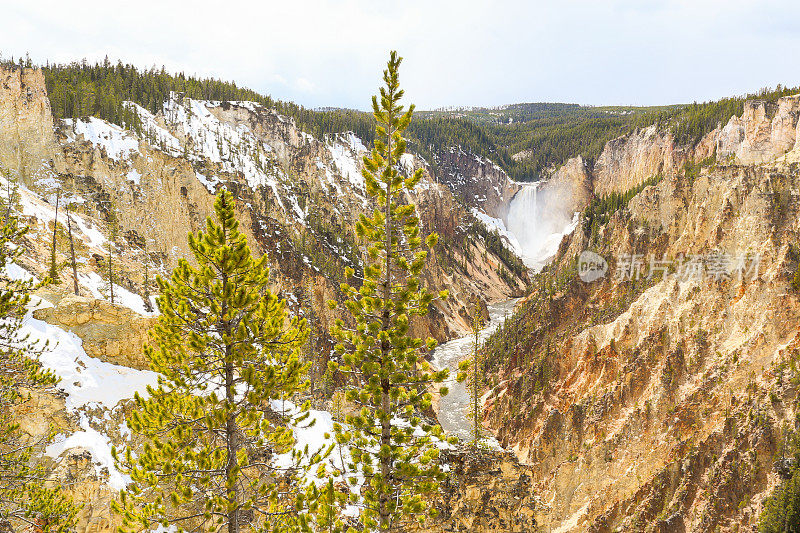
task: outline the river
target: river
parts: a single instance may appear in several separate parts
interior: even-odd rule
[[[469,417],[470,394],[465,383],[457,383],[456,378],[459,362],[472,357],[474,342],[474,334],[465,336],[440,345],[434,351],[432,361],[433,366],[438,369],[450,368],[450,376],[446,384],[449,389],[449,394],[440,399],[437,416],[442,427],[446,433],[467,441],[472,439],[472,423]],[[488,306],[489,316],[489,323],[479,333],[479,342],[484,342],[512,313],[518,299],[514,299]]]

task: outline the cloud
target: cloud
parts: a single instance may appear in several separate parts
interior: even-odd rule
[[[656,104],[708,99],[755,90],[764,85],[800,84],[800,76],[789,58],[800,57],[800,30],[788,21],[798,20],[800,5],[794,0],[768,0],[759,3],[743,0],[622,0],[512,1],[460,0],[381,2],[362,0],[230,1],[223,3],[199,0],[190,4],[168,0],[141,0],[135,3],[114,5],[98,0],[85,0],[79,3],[42,0],[4,5],[0,28],[0,50],[5,56],[31,54],[34,60],[63,62],[86,57],[93,60],[108,56],[145,67],[165,65],[169,70],[228,79],[279,98],[294,100],[309,107],[330,106],[366,108],[378,85],[389,50],[396,49],[406,58],[400,75],[408,97],[422,108],[450,105],[490,105],[526,101],[566,101],[596,104]]]
[[[295,85],[298,90],[305,93],[312,93],[316,91],[316,87],[315,84],[306,79],[301,77],[295,81]]]

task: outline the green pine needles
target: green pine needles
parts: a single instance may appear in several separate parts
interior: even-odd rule
[[[332,370],[339,370],[345,379],[346,400],[357,409],[345,417],[346,424],[334,424],[337,441],[350,449],[351,460],[345,466],[349,480],[364,479],[361,496],[351,495],[351,501],[361,507],[360,521],[365,530],[391,531],[401,529],[410,522],[421,522],[437,513],[431,501],[445,475],[439,464],[437,442],[445,439],[440,426],[427,421],[422,413],[431,407],[431,387],[444,382],[449,372],[433,370],[424,358],[425,353],[435,347],[434,339],[423,340],[410,335],[409,328],[412,317],[426,314],[434,296],[420,284],[420,276],[427,257],[426,248],[432,248],[438,239],[435,233],[423,240],[414,204],[403,202],[423,177],[420,169],[407,178],[399,171],[399,163],[407,145],[402,133],[408,126],[414,110],[413,104],[406,110],[399,102],[403,95],[398,83],[398,68],[402,59],[393,51],[383,76],[385,86],[380,88],[380,98],[373,96],[373,113],[377,122],[375,143],[370,157],[365,157],[363,174],[367,191],[377,206],[372,216],[361,215],[356,225],[356,233],[365,252],[364,276],[359,287],[341,284],[346,299],[344,306],[353,319],[347,323],[339,319],[331,332],[339,342],[336,348],[342,363],[331,362]],[[348,269],[347,278],[354,278],[354,270]]]
[[[15,420],[18,410],[40,393],[53,392],[58,379],[53,373],[42,366],[38,358],[47,345],[32,342],[22,330],[23,321],[33,290],[41,286],[30,280],[23,280],[9,275],[9,269],[23,252],[21,242],[29,228],[20,225],[13,213],[12,205],[14,195],[10,193],[5,206],[0,202],[0,335],[0,521],[11,531],[34,529],[42,533],[63,533],[75,527],[77,510],[71,499],[58,488],[50,488],[47,473],[41,460],[41,451],[53,432],[36,439],[23,434]]]
[[[297,486],[302,472],[296,468],[303,452],[294,450],[293,428],[308,417],[308,406],[292,409],[289,414],[277,413],[282,402],[307,388],[304,377],[308,364],[300,363],[300,352],[306,340],[305,321],[287,316],[285,303],[268,290],[267,256],[255,260],[234,216],[234,197],[223,190],[214,204],[217,222],[208,219],[205,232],[189,236],[189,244],[197,266],[181,261],[169,280],[158,278],[160,318],[152,333],[155,346],[145,348],[152,370],[159,373],[158,386],[148,388],[148,397],[136,396],[134,409],[127,420],[130,429],[144,438],[143,448],[134,455],[129,448],[122,459],[114,453],[133,481],[113,506],[123,519],[122,531],[136,531],[157,525],[177,527],[179,531],[275,531],[292,531],[299,527],[298,509],[303,499],[289,490]],[[273,460],[275,454],[292,454],[292,465],[278,469]]]

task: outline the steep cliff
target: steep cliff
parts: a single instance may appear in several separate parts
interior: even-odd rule
[[[60,158],[53,131],[50,105],[46,92],[43,74],[40,69],[26,68],[0,68],[0,167],[9,170],[26,184],[33,184],[36,180],[52,176],[52,170],[60,170]]]
[[[713,131],[694,151],[705,158],[709,146],[715,147],[719,163],[702,168],[680,164],[689,150],[677,151],[653,132],[610,143],[604,153],[628,154],[604,159],[620,165],[618,174],[594,175],[599,191],[624,191],[656,169],[665,177],[610,213],[596,238],[579,229],[564,240],[555,263],[534,281],[535,290],[516,315],[490,340],[490,389],[486,403],[486,421],[504,445],[532,467],[533,489],[545,503],[537,511],[537,522],[558,531],[737,531],[756,524],[763,500],[779,479],[772,463],[795,420],[797,395],[795,371],[800,297],[792,280],[800,261],[799,172],[796,162],[796,97],[780,99],[773,117],[758,103],[747,104],[744,118],[734,117],[725,129],[743,124],[737,139]],[[589,259],[576,260],[585,249],[601,255],[597,280],[583,279]]]

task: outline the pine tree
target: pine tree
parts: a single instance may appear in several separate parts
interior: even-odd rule
[[[399,102],[403,94],[398,83],[398,69],[401,59],[393,51],[383,76],[386,85],[380,89],[380,100],[373,96],[373,113],[377,122],[375,143],[370,157],[365,157],[363,174],[367,192],[378,205],[372,216],[360,215],[355,232],[366,253],[363,282],[359,289],[344,282],[341,287],[346,298],[345,307],[352,317],[352,329],[339,319],[331,332],[339,342],[336,349],[343,363],[330,362],[346,376],[346,399],[361,410],[345,417],[346,425],[334,424],[337,441],[350,447],[352,462],[346,470],[363,476],[365,482],[360,519],[365,529],[385,531],[402,528],[405,523],[424,520],[437,513],[430,501],[444,475],[439,465],[435,439],[444,439],[441,427],[423,420],[422,413],[432,405],[429,386],[442,383],[448,371],[433,371],[424,358],[425,351],[433,349],[435,340],[424,341],[408,334],[411,317],[425,315],[434,296],[420,285],[420,277],[427,255],[421,236],[415,205],[400,203],[422,178],[421,169],[406,178],[399,172],[399,163],[407,145],[401,134],[412,120],[413,104],[406,112]],[[436,244],[437,235],[431,233],[424,243],[429,249]],[[355,272],[349,268],[345,276],[352,278]]]
[[[22,253],[21,241],[29,228],[20,226],[9,209],[0,229],[0,521],[8,525],[12,531],[35,528],[42,532],[64,532],[74,527],[77,510],[70,499],[58,489],[46,488],[43,483],[46,473],[38,452],[51,435],[46,435],[37,442],[23,436],[18,424],[14,422],[14,412],[32,399],[32,394],[53,391],[58,380],[56,376],[40,364],[39,357],[46,345],[33,345],[21,329],[32,290],[40,286],[29,280],[22,280],[10,277],[7,269]]]
[[[255,260],[234,216],[233,196],[223,189],[214,205],[217,223],[208,218],[205,231],[188,238],[197,268],[182,259],[168,281],[157,277],[159,318],[152,333],[155,344],[145,349],[152,370],[159,373],[157,387],[148,387],[148,397],[135,396],[135,408],[127,420],[128,426],[146,440],[135,456],[127,449],[123,460],[114,450],[114,454],[133,480],[113,508],[123,516],[123,530],[134,531],[160,524],[177,526],[180,530],[216,531],[223,527],[230,533],[246,528],[261,531],[290,531],[296,503],[282,491],[294,479],[293,469],[275,470],[268,459],[270,452],[290,452],[295,444],[290,424],[299,424],[309,416],[307,404],[276,420],[269,405],[299,394],[308,384],[303,378],[307,368],[298,358],[305,339],[304,322],[296,317],[288,320],[285,303],[267,289],[268,271],[266,255]]]
[[[119,229],[119,220],[117,216],[115,208],[113,204],[109,204],[108,219],[109,239],[106,243],[107,255],[107,273],[108,279],[107,286],[109,298],[111,303],[115,303],[114,286],[114,279],[113,256],[116,246]]]
[[[316,315],[314,309],[314,277],[309,275],[307,281],[306,287],[307,305],[307,315],[306,319],[307,323],[308,338],[306,346],[306,360],[309,364],[309,369],[310,391],[312,395],[315,391],[317,362],[318,354],[316,354]]]

